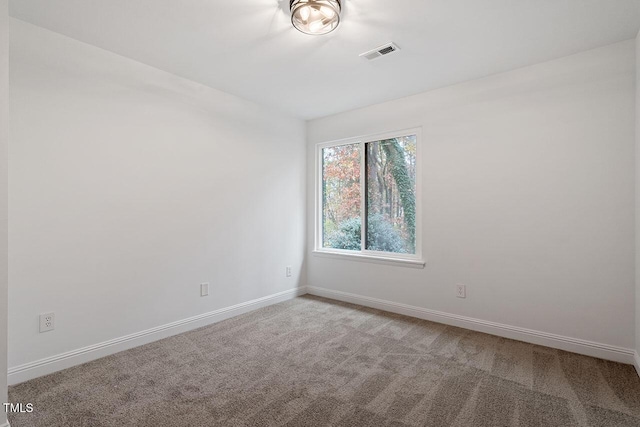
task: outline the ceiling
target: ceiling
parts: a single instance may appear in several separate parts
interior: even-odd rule
[[[287,0],[10,0],[10,12],[12,16],[175,74],[305,119],[316,118],[545,61],[635,37],[640,27],[640,0],[345,0],[342,23],[335,32],[324,36],[307,36],[291,27]],[[368,62],[357,55],[391,41],[400,45],[400,52]]]

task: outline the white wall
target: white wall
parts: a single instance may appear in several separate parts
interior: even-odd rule
[[[196,84],[108,52],[16,20],[11,20],[10,108],[9,193],[9,282],[9,367],[19,365],[303,285],[303,263],[305,243],[305,123],[216,90]],[[52,310],[56,315],[56,331],[38,334],[38,314]],[[211,282],[210,297],[199,297],[199,283]],[[293,265],[293,277],[285,278],[285,266]]]
[[[308,285],[410,305],[428,309],[630,349],[634,348],[634,40],[630,40],[565,58],[466,83],[317,120],[308,124]],[[423,235],[426,269],[413,269],[313,256],[313,185],[314,145],[320,142],[421,126],[423,130]],[[467,285],[468,299],[456,299],[454,286],[459,282]]]
[[[7,230],[7,205],[8,201],[7,190],[7,154],[8,132],[8,104],[9,40],[8,11],[8,0],[0,0],[0,404],[7,401],[7,320],[8,280],[7,251],[8,247]],[[0,426],[6,422],[6,413],[0,408]]]
[[[636,39],[636,102],[635,107],[636,132],[635,136],[636,162],[636,235],[636,259],[635,263],[636,273],[636,299],[635,322],[636,336],[635,340],[636,358],[636,367],[640,376],[640,373],[640,345],[640,172],[638,169],[640,166],[640,32]]]

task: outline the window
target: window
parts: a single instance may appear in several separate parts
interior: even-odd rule
[[[420,208],[418,193],[419,173],[418,148],[419,132],[415,130],[318,145],[318,190],[316,221],[316,253],[339,255],[349,255],[380,260],[403,261],[423,265],[421,260],[419,224]]]

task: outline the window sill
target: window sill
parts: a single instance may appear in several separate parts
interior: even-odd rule
[[[390,257],[386,257],[352,253],[336,252],[324,250],[314,250],[313,252],[314,256],[354,261],[375,263],[380,264],[412,268],[423,269],[426,263],[424,260],[416,260],[402,259]]]

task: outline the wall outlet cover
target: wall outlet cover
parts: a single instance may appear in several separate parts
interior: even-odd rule
[[[209,294],[209,283],[207,282],[205,283],[201,283],[200,287],[200,291],[201,297],[208,296]]]
[[[41,314],[39,319],[40,321],[39,333],[50,331],[55,329],[55,313],[51,312],[52,313],[47,313]]]

